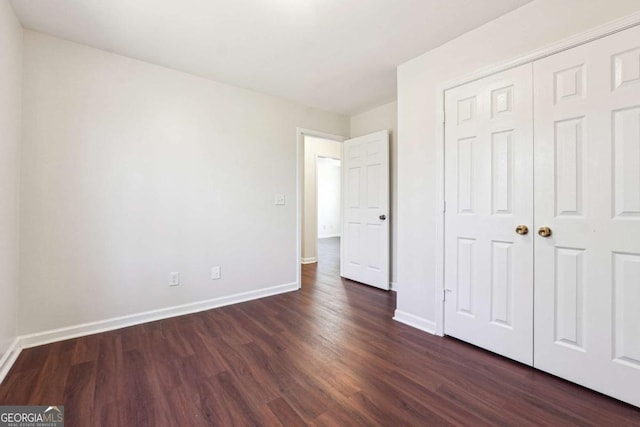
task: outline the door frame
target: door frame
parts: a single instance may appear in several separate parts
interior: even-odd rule
[[[335,141],[341,143],[348,139],[348,136],[337,135],[315,130],[298,127],[296,129],[296,192],[297,196],[296,207],[296,256],[295,260],[296,272],[296,282],[299,290],[301,287],[301,274],[302,242],[302,202],[304,194],[304,170],[305,136],[315,137]]]
[[[436,97],[438,116],[435,138],[439,142],[436,146],[436,156],[439,169],[438,174],[437,189],[440,208],[436,226],[436,246],[435,285],[435,335],[444,336],[445,312],[444,308],[445,288],[444,283],[445,241],[444,216],[446,205],[444,188],[445,184],[445,92],[454,88],[494,74],[550,56],[589,42],[611,35],[635,26],[640,25],[640,11],[559,41],[548,46],[480,70],[437,86]]]

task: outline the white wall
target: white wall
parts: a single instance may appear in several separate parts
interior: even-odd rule
[[[340,236],[341,228],[341,161],[337,159],[322,157],[317,159],[317,183],[318,217],[317,232],[318,238],[334,237]]]
[[[440,250],[435,244],[441,205],[437,188],[440,165],[435,155],[439,141],[436,137],[438,114],[436,106],[437,87],[452,79],[469,74],[481,68],[503,62],[612,20],[640,10],[640,0],[537,0],[402,65],[398,69],[398,245],[398,280],[400,288],[397,301],[397,311],[411,315],[424,325],[434,321],[435,308],[436,254]]]
[[[22,45],[23,31],[8,1],[0,1],[0,358],[16,337],[18,272],[19,268],[18,254],[19,238],[19,184],[21,113]]]
[[[391,208],[390,216],[391,220],[390,232],[391,238],[391,280],[393,284],[393,289],[397,290],[398,285],[397,278],[397,237],[398,217],[397,178],[398,168],[397,155],[398,151],[397,138],[397,102],[391,102],[368,111],[351,117],[350,122],[351,137],[353,138],[386,129],[390,131],[390,186]]]
[[[304,145],[304,160],[303,171],[304,177],[303,190],[302,223],[302,262],[315,262],[317,259],[317,232],[318,228],[317,223],[317,164],[316,159],[320,156],[328,157],[337,159],[341,158],[342,143],[330,140],[308,136],[305,136]],[[344,131],[333,134],[342,135],[348,135]]]
[[[296,126],[337,134],[348,133],[348,117],[322,111],[28,31],[25,36],[22,186],[20,333],[25,334],[296,282],[298,265],[296,218]],[[168,273],[180,271],[182,285],[168,288]],[[216,264],[222,267],[222,280],[211,281],[209,269]],[[286,206],[274,205],[275,193],[286,194]]]

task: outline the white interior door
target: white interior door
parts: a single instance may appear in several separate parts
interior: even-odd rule
[[[536,228],[549,227],[552,233],[548,238],[536,236],[535,260],[535,366],[549,372],[636,405],[640,407],[640,28],[634,28],[535,62],[535,206]]]
[[[389,153],[389,132],[385,130],[345,141],[343,147],[342,181],[343,203],[341,250],[340,264],[341,276],[356,281],[389,290]]]
[[[533,228],[532,65],[527,64],[447,91],[445,95],[446,120],[445,129],[445,334],[458,338],[527,364],[532,364],[533,352],[533,246],[531,234],[518,234],[515,229],[520,225]]]

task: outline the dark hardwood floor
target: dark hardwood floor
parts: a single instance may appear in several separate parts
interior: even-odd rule
[[[391,320],[395,304],[394,294],[338,278],[337,239],[321,240],[320,263],[303,267],[303,287],[301,291],[24,350],[0,388],[0,404],[65,404],[66,426],[171,426],[230,425],[296,426],[303,425],[366,426],[497,425],[522,426],[559,425],[610,426],[640,425],[640,410],[543,373],[450,338],[435,337]]]

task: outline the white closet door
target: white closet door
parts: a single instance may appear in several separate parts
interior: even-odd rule
[[[535,88],[535,227],[549,227],[553,234],[548,237],[535,236],[535,348],[534,365],[538,368],[636,405],[640,405],[640,28],[634,28],[538,61],[534,64]]]
[[[530,365],[533,357],[533,249],[531,233],[520,235],[515,232],[517,225],[533,227],[532,75],[532,64],[527,64],[447,91],[445,95],[446,120],[445,131],[445,192],[446,202],[445,225],[445,334],[455,337]]]

